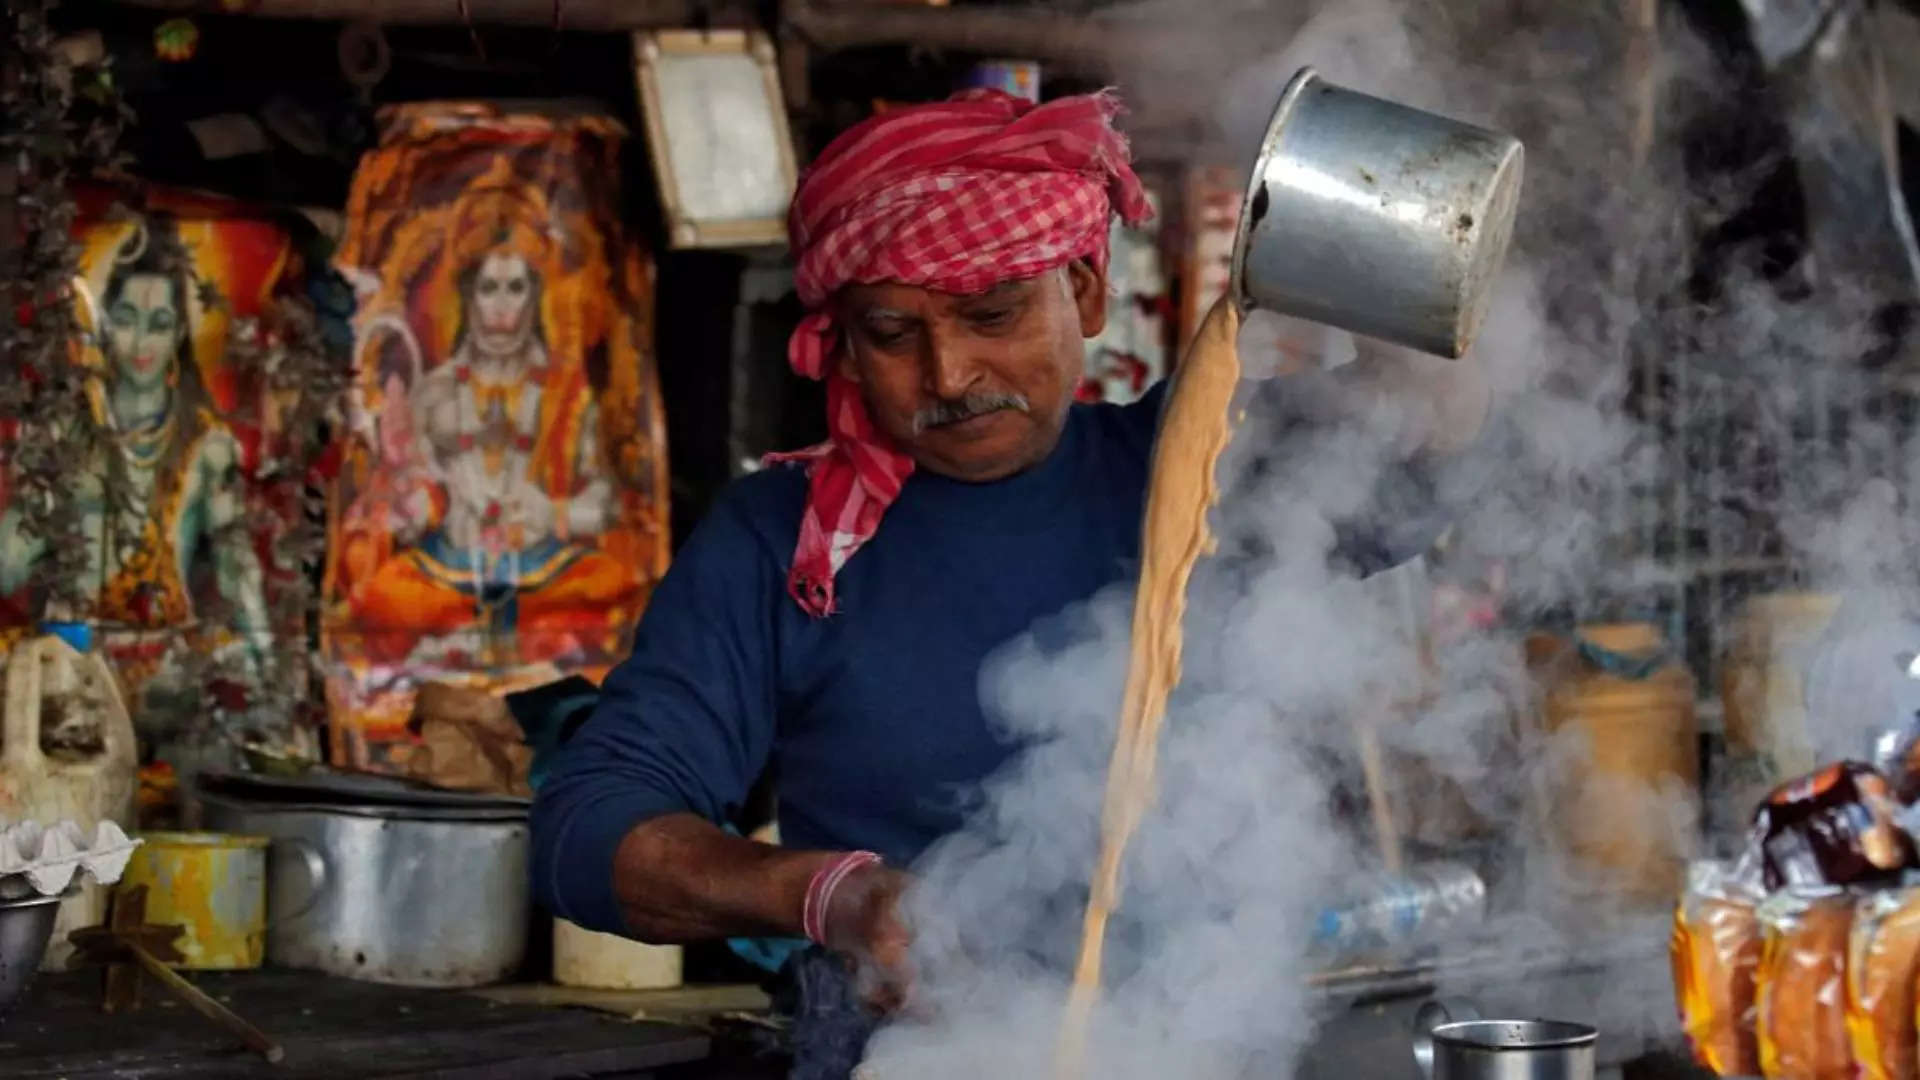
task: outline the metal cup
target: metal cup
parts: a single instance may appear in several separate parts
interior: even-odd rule
[[[1584,1024],[1547,1020],[1473,1020],[1440,1023],[1416,1043],[1416,1057],[1425,1080],[1594,1080],[1596,1029]]]
[[[1335,86],[1306,66],[1287,85],[1269,125],[1241,211],[1231,268],[1231,294],[1242,308],[1266,308],[1451,359],[1465,355],[1478,331],[1511,236],[1523,170],[1523,146],[1511,136]]]

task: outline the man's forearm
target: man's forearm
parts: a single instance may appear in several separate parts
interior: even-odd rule
[[[832,857],[830,853],[792,851],[731,835],[695,814],[679,813],[652,819],[635,827],[621,842],[614,862],[614,890],[629,933],[643,941],[664,944],[746,935],[801,936],[802,909],[807,886],[814,871]]]

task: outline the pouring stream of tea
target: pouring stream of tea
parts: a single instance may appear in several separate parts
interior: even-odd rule
[[[1142,533],[1141,570],[1132,619],[1131,649],[1119,728],[1108,771],[1101,818],[1101,844],[1084,921],[1079,956],[1056,1051],[1055,1074],[1059,1080],[1079,1080],[1084,1074],[1088,1024],[1100,986],[1106,923],[1118,902],[1120,870],[1128,844],[1152,800],[1158,736],[1170,691],[1180,679],[1183,619],[1188,581],[1199,558],[1214,548],[1206,514],[1218,497],[1214,467],[1231,434],[1230,404],[1241,372],[1236,346],[1240,315],[1231,300],[1223,300],[1211,311],[1173,378],[1154,447]]]

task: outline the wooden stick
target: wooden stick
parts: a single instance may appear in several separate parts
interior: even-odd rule
[[[110,1013],[131,1011],[140,1005],[140,979],[137,971],[124,963],[109,963],[103,977],[103,1011]],[[112,899],[109,926],[112,930],[137,930],[144,924],[147,886],[140,885],[120,890]]]
[[[1376,842],[1385,870],[1390,874],[1399,875],[1403,865],[1401,836],[1389,797],[1390,785],[1376,725],[1376,718],[1370,713],[1362,713],[1356,719],[1354,728],[1375,831]]]
[[[1659,45],[1657,0],[1625,0],[1624,20],[1628,28],[1628,35],[1625,64],[1626,95],[1630,116],[1629,152],[1633,170],[1637,173],[1646,162],[1653,142],[1658,81],[1657,64]]]
[[[262,1054],[269,1063],[278,1064],[284,1059],[284,1050],[281,1045],[209,996],[139,945],[126,941],[125,948],[147,973],[158,979],[187,1004],[237,1037],[248,1047]]]

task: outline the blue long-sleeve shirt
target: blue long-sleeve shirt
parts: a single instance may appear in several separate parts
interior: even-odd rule
[[[802,469],[773,467],[731,485],[685,544],[651,598],[629,659],[608,675],[597,710],[559,754],[532,812],[535,895],[553,912],[595,930],[624,929],[612,884],[613,856],[623,836],[644,819],[686,811],[720,822],[735,812],[769,761],[774,764],[782,843],[800,848],[873,850],[901,865],[960,824],[964,794],[1015,750],[998,738],[982,712],[978,679],[990,651],[1135,571],[1151,444],[1163,393],[1159,388],[1132,406],[1074,405],[1056,450],[1032,469],[997,483],[969,484],[917,470],[872,537],[835,578],[840,612],[828,619],[812,619],[789,597],[785,586],[808,484]],[[1439,531],[1423,528],[1398,548],[1420,547]]]

